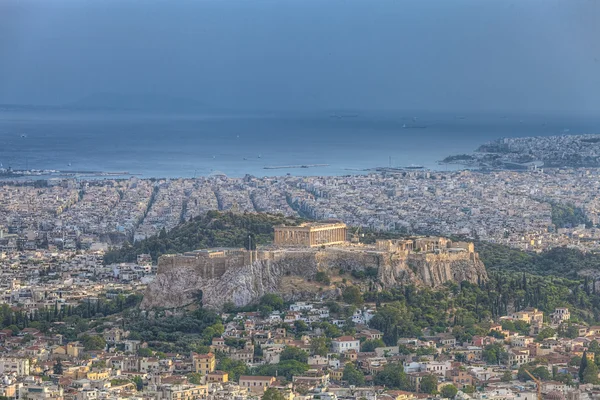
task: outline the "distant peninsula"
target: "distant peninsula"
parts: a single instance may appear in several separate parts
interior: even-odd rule
[[[64,105],[65,108],[84,109],[108,110],[145,111],[166,111],[170,112],[183,111],[206,111],[209,107],[205,104],[192,99],[156,94],[127,94],[103,92],[90,95]]]
[[[555,168],[581,168],[585,167],[592,168],[600,167],[600,134],[586,134],[584,135],[567,135],[512,138],[501,138],[481,145],[471,154],[451,155],[440,161],[440,164],[457,164],[472,168],[483,169],[503,169],[522,170],[542,167]]]

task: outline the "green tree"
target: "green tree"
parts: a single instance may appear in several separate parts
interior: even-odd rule
[[[296,332],[298,333],[308,331],[309,329],[308,325],[303,321],[301,320],[298,320],[294,321],[294,327]]]
[[[535,340],[540,342],[544,340],[545,339],[555,336],[556,332],[555,330],[549,327],[546,327],[539,332]]]
[[[507,357],[507,353],[503,345],[496,343],[488,345],[483,349],[482,355],[483,359],[489,364],[499,364],[503,362]]]
[[[383,370],[376,374],[374,379],[375,385],[384,385],[387,387],[392,389],[409,390],[410,388],[409,382],[402,365],[398,363],[389,363],[384,366]]]
[[[359,370],[351,363],[347,363],[344,368],[343,375],[342,379],[350,385],[360,386],[364,385],[365,381],[365,377],[363,373]]]
[[[315,281],[322,283],[325,285],[330,285],[331,282],[330,279],[329,275],[325,272],[324,271],[320,271],[316,273],[315,277]]]
[[[504,371],[503,376],[502,374],[501,381],[504,382],[510,382],[512,379],[512,373],[509,371]]]
[[[326,356],[328,352],[327,338],[320,336],[319,337],[315,337],[311,338],[310,345],[310,350],[313,355],[315,355]]]
[[[599,371],[598,366],[594,363],[589,363],[585,368],[583,376],[582,382],[586,384],[597,384],[600,382],[598,378],[598,375]]]
[[[557,381],[564,383],[570,386],[573,384],[573,378],[571,374],[569,373],[557,373],[554,379]]]
[[[62,363],[60,359],[57,359],[53,366],[53,373],[56,375],[62,375],[63,373],[63,367]]]
[[[344,288],[342,292],[342,296],[343,300],[347,303],[352,304],[359,306],[363,304],[363,298],[359,288],[355,286],[348,286]]]
[[[587,353],[588,352],[584,351],[581,361],[578,373],[580,381],[583,382],[584,380],[584,373],[588,365]]]
[[[270,293],[263,296],[262,296],[259,302],[260,305],[263,305],[272,307],[272,309],[277,310],[283,310],[284,306],[284,302],[280,295]]]
[[[305,351],[297,347],[287,346],[280,355],[280,361],[291,360],[295,360],[304,363],[308,362],[308,353]]]
[[[36,338],[32,335],[28,333],[22,336],[21,342],[22,344],[26,344],[35,339]]]
[[[86,351],[102,350],[106,347],[106,343],[105,339],[101,336],[93,335],[87,335],[87,334],[82,336],[81,341]]]
[[[232,360],[229,358],[224,358],[219,361],[218,368],[220,370],[227,372],[231,381],[239,381],[239,377],[242,375],[246,375],[250,374],[250,370],[244,361]]]
[[[363,342],[361,346],[361,351],[364,352],[373,352],[376,348],[380,347],[384,347],[386,346],[382,339],[371,339]]]
[[[442,387],[440,391],[441,396],[445,398],[451,399],[455,397],[458,391],[458,389],[453,384],[449,384]]]
[[[191,373],[187,375],[188,381],[193,384],[201,384],[202,382],[203,375],[199,373]]]
[[[420,391],[424,393],[431,394],[437,393],[438,377],[432,374],[428,374],[421,379],[420,386]]]
[[[144,383],[141,377],[140,376],[136,376],[130,380],[135,383],[136,387],[137,392],[138,391],[142,391],[143,389]]]
[[[152,350],[148,348],[140,348],[137,353],[139,357],[151,357],[154,355]]]
[[[547,368],[543,366],[540,366],[532,370],[531,373],[537,378],[543,380],[550,380],[551,378],[551,374]]]
[[[471,385],[466,385],[462,390],[464,393],[469,394],[473,394],[476,390],[475,386]]]
[[[569,366],[580,366],[582,358],[579,356],[575,356],[571,358],[569,362]]]
[[[277,375],[284,376],[288,380],[292,380],[293,376],[301,374],[308,370],[308,364],[300,362],[296,360],[286,360],[276,364],[269,364],[263,365],[255,369],[253,372],[254,375],[273,376]]]
[[[281,392],[274,388],[268,388],[264,393],[261,399],[264,400],[284,400],[286,399]]]

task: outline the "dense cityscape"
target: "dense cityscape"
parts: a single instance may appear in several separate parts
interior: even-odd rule
[[[437,304],[453,323],[433,324],[419,319],[424,306],[416,307],[413,328],[390,330],[387,314],[401,301],[412,307],[406,294],[391,292],[366,290],[364,273],[320,272],[313,284],[324,294],[339,289],[339,298],[324,295],[307,301],[285,301],[277,295],[264,294],[256,304],[239,307],[227,304],[217,313],[208,309],[152,310],[152,316],[138,306],[148,286],[160,272],[150,254],[138,254],[134,262],[105,263],[105,252],[163,235],[181,224],[214,210],[241,215],[279,214],[283,217],[343,221],[349,226],[347,241],[358,247],[364,233],[407,236],[433,234],[459,237],[536,252],[567,246],[585,252],[597,251],[600,171],[593,169],[537,170],[482,172],[396,171],[337,177],[258,177],[231,178],[221,175],[192,179],[60,179],[4,182],[0,191],[0,253],[3,317],[0,393],[7,398],[38,399],[240,399],[271,398],[304,399],[403,399],[442,397],[473,399],[536,399],[538,389],[548,398],[595,398],[598,376],[590,377],[581,360],[600,362],[599,330],[586,315],[586,306],[567,299],[535,308],[526,296],[500,311],[490,304],[490,314],[473,314],[479,322],[456,322],[457,315],[474,312]],[[431,296],[438,290],[450,302],[462,298],[448,286],[420,289],[418,296]],[[586,290],[593,302],[596,282],[591,293],[586,279]],[[574,315],[565,304],[575,304]],[[539,278],[527,278],[532,286]]]
[[[486,0],[187,0],[165,1],[115,0],[0,0],[0,400],[600,400],[600,0],[526,1]]]

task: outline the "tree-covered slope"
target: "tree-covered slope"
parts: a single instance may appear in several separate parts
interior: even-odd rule
[[[210,211],[204,215],[183,223],[168,232],[162,230],[160,234],[135,243],[131,245],[126,243],[122,248],[109,250],[105,255],[104,260],[106,264],[135,261],[138,254],[150,254],[155,262],[161,254],[179,253],[203,248],[218,247],[248,247],[249,235],[252,239],[252,245],[272,243],[273,237],[273,227],[280,224],[295,225],[301,223],[301,219],[263,213],[250,213],[238,214],[227,212]]]
[[[600,254],[588,252],[583,252],[577,249],[562,247],[558,247],[539,253],[533,253],[511,248],[507,246],[482,242],[477,242],[476,249],[480,255],[481,260],[489,271],[503,271],[526,272],[539,275],[552,275],[570,278],[575,278],[582,272],[596,271],[600,274]]]

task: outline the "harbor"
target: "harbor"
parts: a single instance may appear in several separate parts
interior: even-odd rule
[[[323,167],[327,167],[331,164],[304,164],[302,165],[292,165],[272,166],[266,166],[262,168],[264,169],[291,169],[306,168]]]

